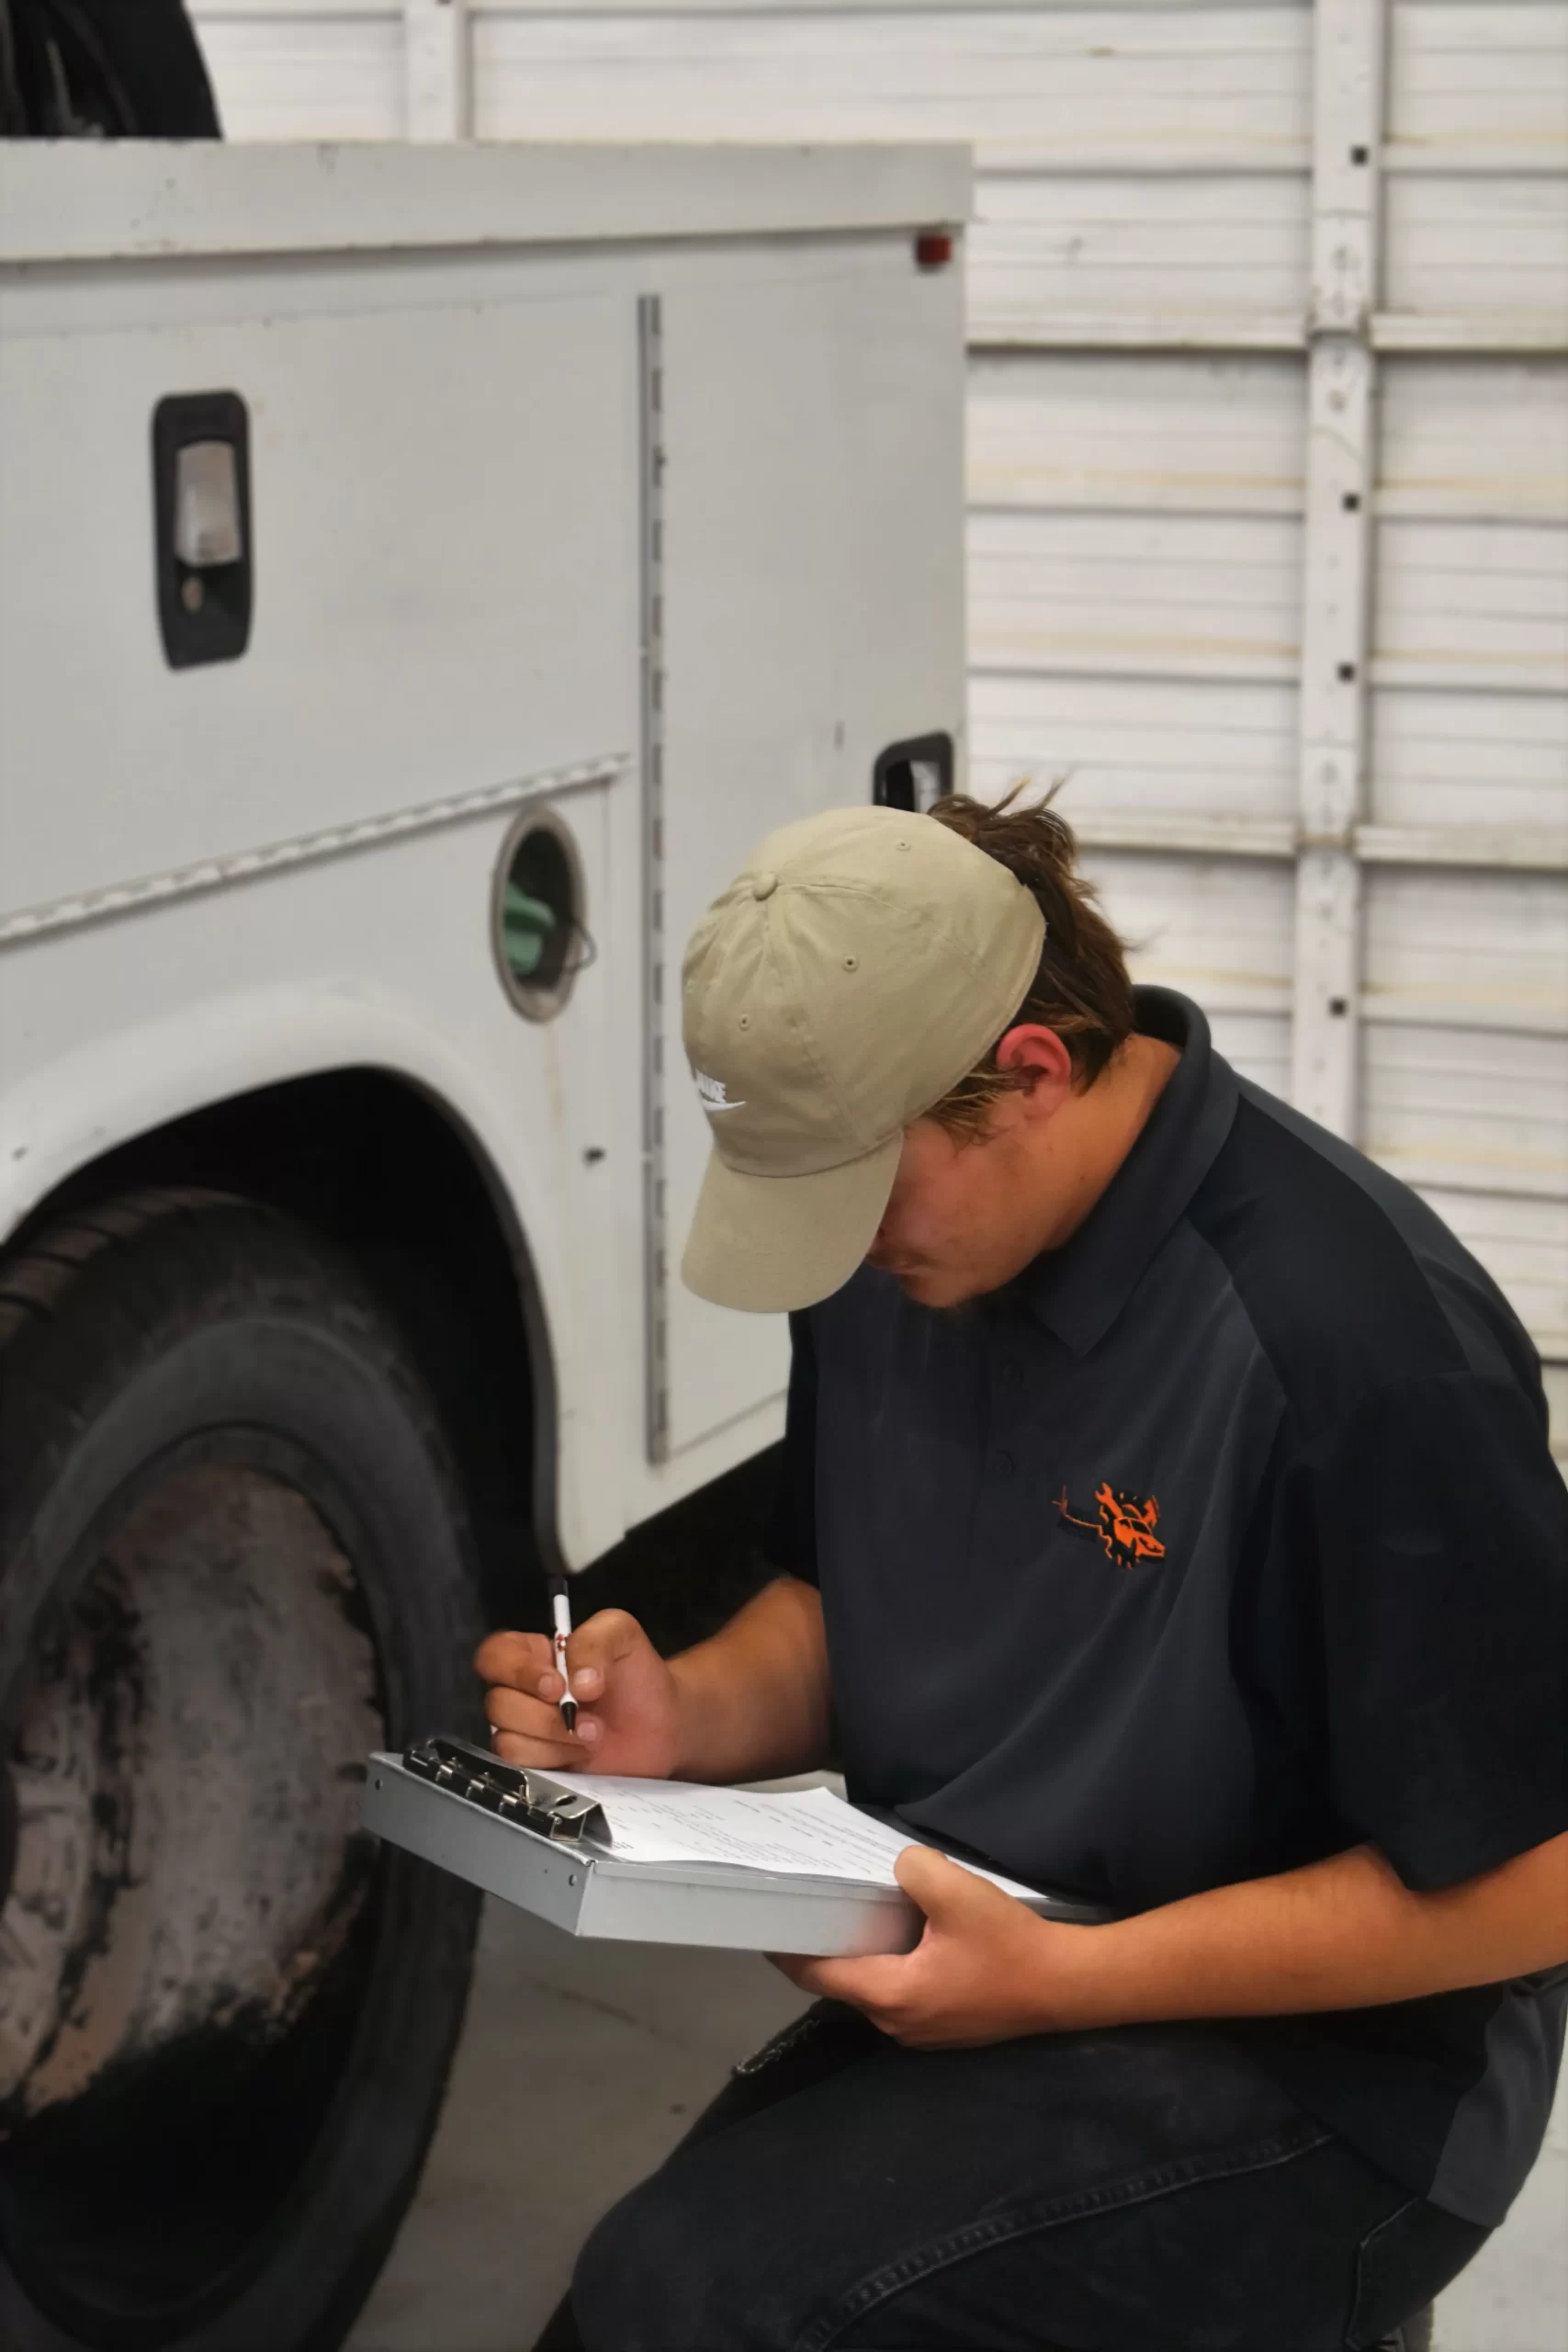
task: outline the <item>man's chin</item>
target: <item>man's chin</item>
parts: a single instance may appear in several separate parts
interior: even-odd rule
[[[938,1309],[960,1306],[976,1295],[974,1283],[950,1271],[927,1267],[897,1271],[895,1276],[906,1296],[913,1302],[930,1308]]]

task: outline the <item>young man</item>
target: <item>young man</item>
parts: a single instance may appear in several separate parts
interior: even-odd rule
[[[1535,1356],[1493,1283],[1413,1194],[1232,1071],[1194,1005],[1160,989],[1134,989],[1055,814],[948,801],[931,817],[837,811],[775,833],[698,928],[685,964],[685,1037],[715,1145],[684,1265],[693,1287],[725,1305],[795,1313],[780,1576],[714,1640],[668,1663],[621,1612],[585,1623],[569,1656],[579,1725],[564,1736],[544,1637],[498,1634],[479,1652],[499,1750],[514,1761],[728,1781],[807,1768],[839,1747],[852,1797],[1024,1880],[1075,1888],[1119,1915],[1098,1928],[1049,1923],[923,1845],[899,1869],[928,1925],[907,1957],[780,1962],[821,2005],[735,2079],[682,2148],[589,2239],[570,2301],[589,2352],[1315,2352],[1376,2344],[1432,2299],[1501,2218],[1538,2150],[1552,2095],[1568,1995],[1568,1498],[1549,1455]]]

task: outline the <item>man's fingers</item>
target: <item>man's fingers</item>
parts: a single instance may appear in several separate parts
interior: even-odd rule
[[[897,1999],[904,1983],[900,1973],[907,1964],[903,1956],[881,1955],[861,1958],[816,1957],[771,1953],[765,1956],[793,1983],[817,1996],[839,2000],[865,2011],[875,2021],[878,2011]]]
[[[504,1685],[522,1690],[536,1690],[540,1677],[552,1668],[552,1646],[548,1638],[541,1634],[501,1630],[489,1635],[479,1645],[474,1659],[475,1670],[486,1684]]]
[[[901,1887],[931,1919],[940,1919],[950,1912],[966,1908],[992,1894],[1004,1901],[1010,1899],[947,1857],[924,1846],[913,1845],[903,1849],[895,1861],[895,1875]]]
[[[810,1972],[818,1964],[816,1961],[797,1955],[773,1953],[766,1953],[761,1956],[788,1980],[806,1990],[814,1991],[816,1987],[807,1981]]]
[[[621,1610],[605,1610],[588,1620],[569,1637],[568,1658],[573,1697],[590,1703],[603,1694],[616,1661],[647,1645],[647,1637],[637,1621]],[[553,1702],[561,1697],[563,1686],[556,1670],[552,1639],[542,1634],[502,1631],[490,1634],[476,1652],[475,1668],[483,1682],[524,1691]]]
[[[616,1662],[637,1650],[649,1647],[648,1637],[637,1621],[623,1610],[600,1611],[574,1631],[568,1641],[567,1654],[574,1694],[587,1696],[603,1688]]]
[[[503,1732],[495,1732],[491,1742],[494,1753],[504,1762],[543,1771],[586,1771],[592,1769],[592,1757],[583,1747],[565,1736],[558,1718],[557,1737],[551,1741]]]
[[[829,1960],[798,1955],[770,1953],[764,1956],[777,1970],[800,1989],[818,1997],[831,1997],[831,1988],[821,1981],[823,1971],[831,1971],[835,1963]]]
[[[558,1707],[502,1685],[487,1690],[485,1700],[487,1720],[494,1732],[504,1732],[531,1741],[567,1747],[581,1760],[585,1750],[598,1740],[601,1726],[591,1718],[579,1717],[575,1734],[569,1733]]]

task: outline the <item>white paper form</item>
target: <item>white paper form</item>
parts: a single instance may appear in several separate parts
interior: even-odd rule
[[[857,1884],[896,1885],[893,1860],[906,1847],[921,1841],[852,1807],[825,1788],[796,1792],[764,1792],[621,1776],[551,1772],[543,1778],[601,1803],[610,1826],[612,1853],[632,1862],[722,1864],[787,1875],[835,1879]],[[963,1863],[1011,1895],[1029,1900],[1033,1891],[996,1872]]]

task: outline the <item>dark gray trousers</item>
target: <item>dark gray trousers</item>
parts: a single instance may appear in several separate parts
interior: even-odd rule
[[[1474,2254],[1486,2233],[1413,2197],[1296,2108],[1224,2029],[1181,2025],[1033,2038],[966,2052],[913,2052],[885,2040],[853,2011],[821,2003],[739,2071],[660,2169],[609,2212],[582,2249],[570,2299],[540,2342],[545,2352],[1364,2352],[1422,2308]]]

